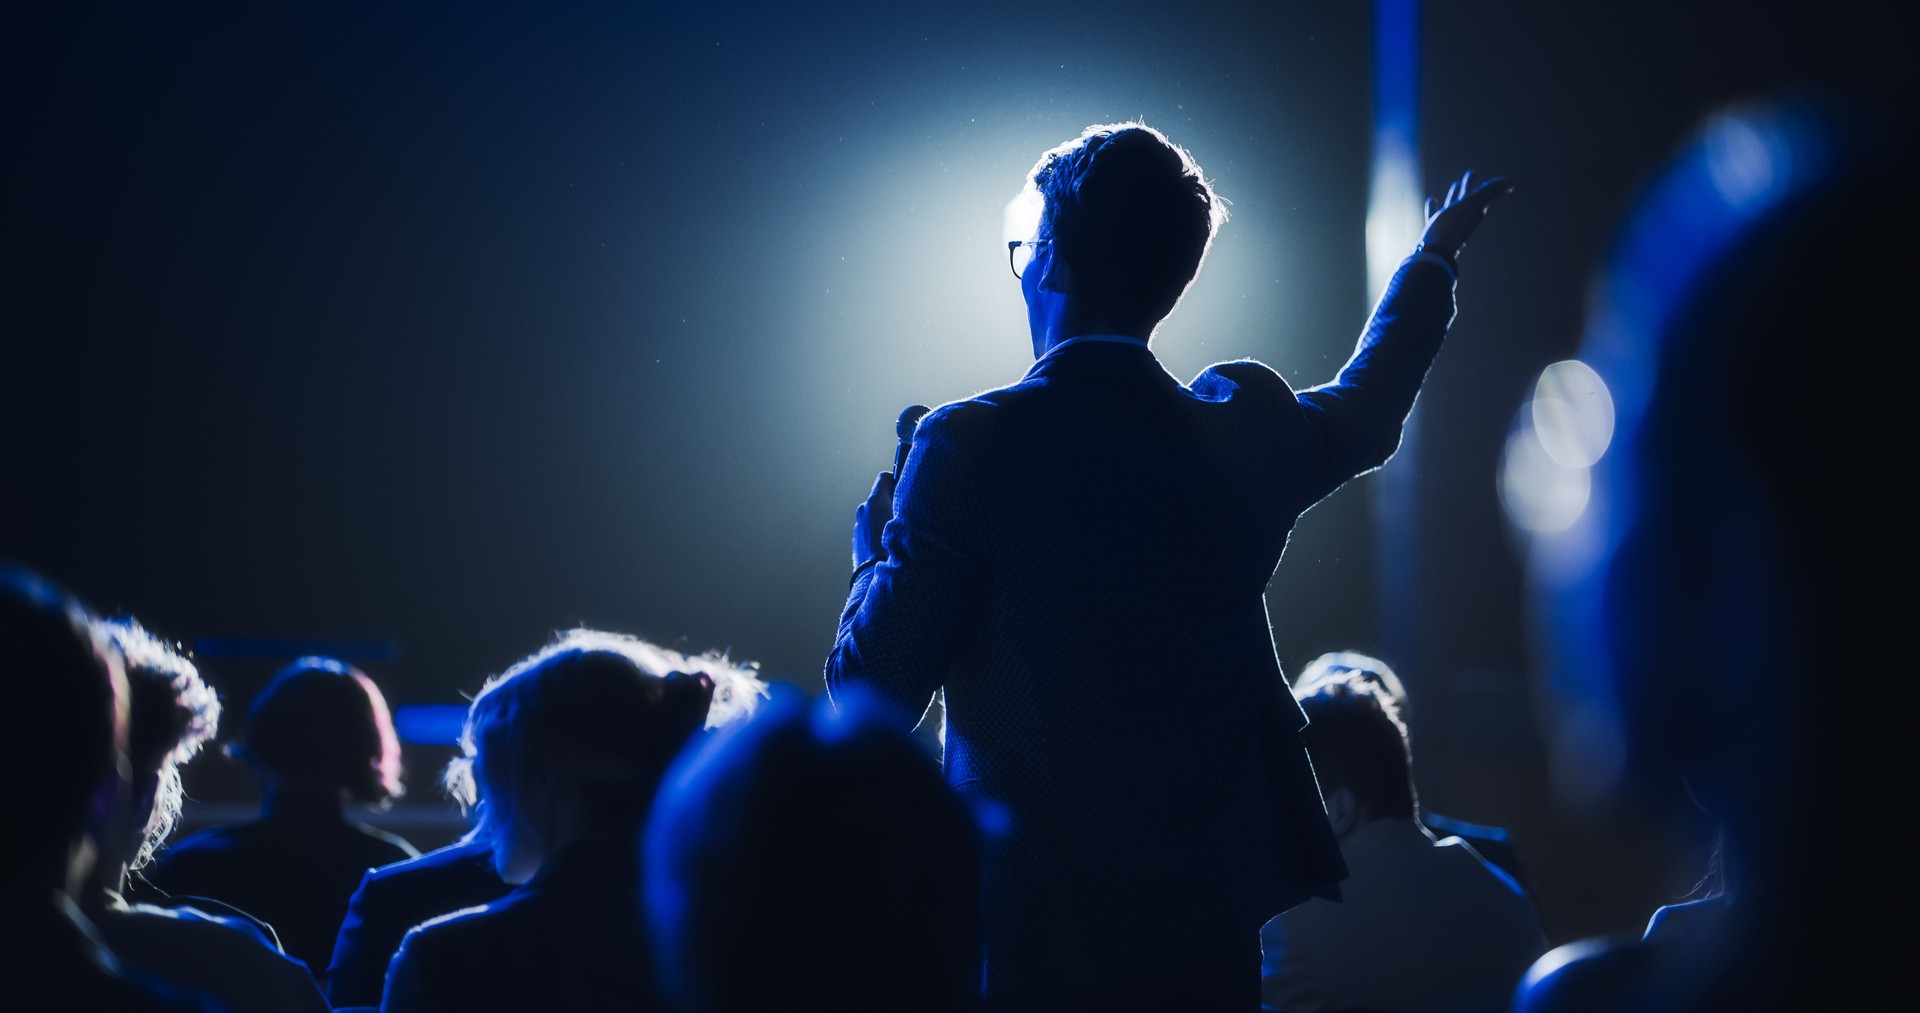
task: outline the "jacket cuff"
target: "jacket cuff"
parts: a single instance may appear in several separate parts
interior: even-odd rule
[[[1457,266],[1453,260],[1435,252],[1417,248],[1413,255],[1409,258],[1409,262],[1425,262],[1437,264],[1446,270],[1451,281],[1457,284]]]

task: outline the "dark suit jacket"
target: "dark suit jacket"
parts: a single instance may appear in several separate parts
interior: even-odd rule
[[[532,880],[484,907],[431,920],[408,933],[391,965],[381,1009],[385,1013],[485,1013],[639,1011],[664,1013],[639,917],[637,844],[630,839],[604,839],[578,843],[549,858]]]
[[[454,844],[414,858],[367,871],[353,897],[336,941],[327,980],[327,998],[333,1007],[378,1006],[388,967],[404,936],[413,927],[438,916],[489,903],[506,895],[513,889],[496,875],[491,847],[482,840]]]
[[[173,895],[198,895],[222,901],[270,924],[288,954],[306,963],[317,979],[324,975],[350,896],[367,869],[417,856],[417,851],[401,838],[343,818],[339,804],[321,799],[285,803],[273,815],[251,822],[208,829],[175,843],[144,874],[154,885]]]
[[[1453,313],[1451,271],[1432,257],[1403,264],[1335,382],[1296,394],[1274,370],[1251,360],[1213,366],[1183,387],[1143,345],[1077,342],[1042,358],[1019,383],[938,408],[921,421],[895,495],[896,516],[883,534],[888,559],[856,577],[824,675],[836,698],[859,686],[916,718],[945,686],[948,780],[965,795],[1003,805],[1011,826],[987,871],[985,984],[988,995],[1068,994],[1247,944],[1266,919],[1345,875],[1297,732],[1304,722],[1275,659],[1264,595],[1296,518],[1314,502],[1388,458]]]

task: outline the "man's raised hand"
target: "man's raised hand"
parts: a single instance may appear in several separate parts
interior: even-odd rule
[[[1427,224],[1420,248],[1455,261],[1464,244],[1477,228],[1489,204],[1496,198],[1512,191],[1513,183],[1502,177],[1495,177],[1474,185],[1471,170],[1450,185],[1444,199],[1437,208],[1432,198],[1427,198],[1425,206]]]

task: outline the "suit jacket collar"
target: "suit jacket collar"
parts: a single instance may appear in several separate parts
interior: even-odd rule
[[[1085,335],[1060,343],[1041,356],[1026,373],[1022,379],[1031,379],[1060,373],[1064,369],[1071,369],[1081,364],[1127,362],[1147,364],[1159,369],[1158,360],[1146,342],[1119,336],[1097,335]]]

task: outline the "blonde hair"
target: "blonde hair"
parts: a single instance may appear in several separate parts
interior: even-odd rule
[[[587,628],[578,628],[559,632],[550,644],[490,679],[474,697],[459,740],[461,754],[449,763],[442,778],[446,790],[466,810],[480,801],[474,766],[489,726],[511,721],[520,701],[503,699],[514,694],[509,688],[567,656],[595,654],[616,656],[644,675],[663,681],[676,674],[703,678],[712,688],[710,701],[706,703],[702,728],[713,729],[750,715],[768,694],[764,682],[757,676],[754,665],[731,660],[721,651],[689,656],[630,635]]]
[[[98,621],[97,626],[122,657],[129,690],[128,758],[134,778],[155,777],[154,801],[144,829],[142,842],[129,867],[137,870],[147,864],[175,829],[183,807],[184,791],[179,767],[193,758],[217,733],[222,706],[215,691],[203,681],[196,667],[177,646],[161,640],[131,617]]]

